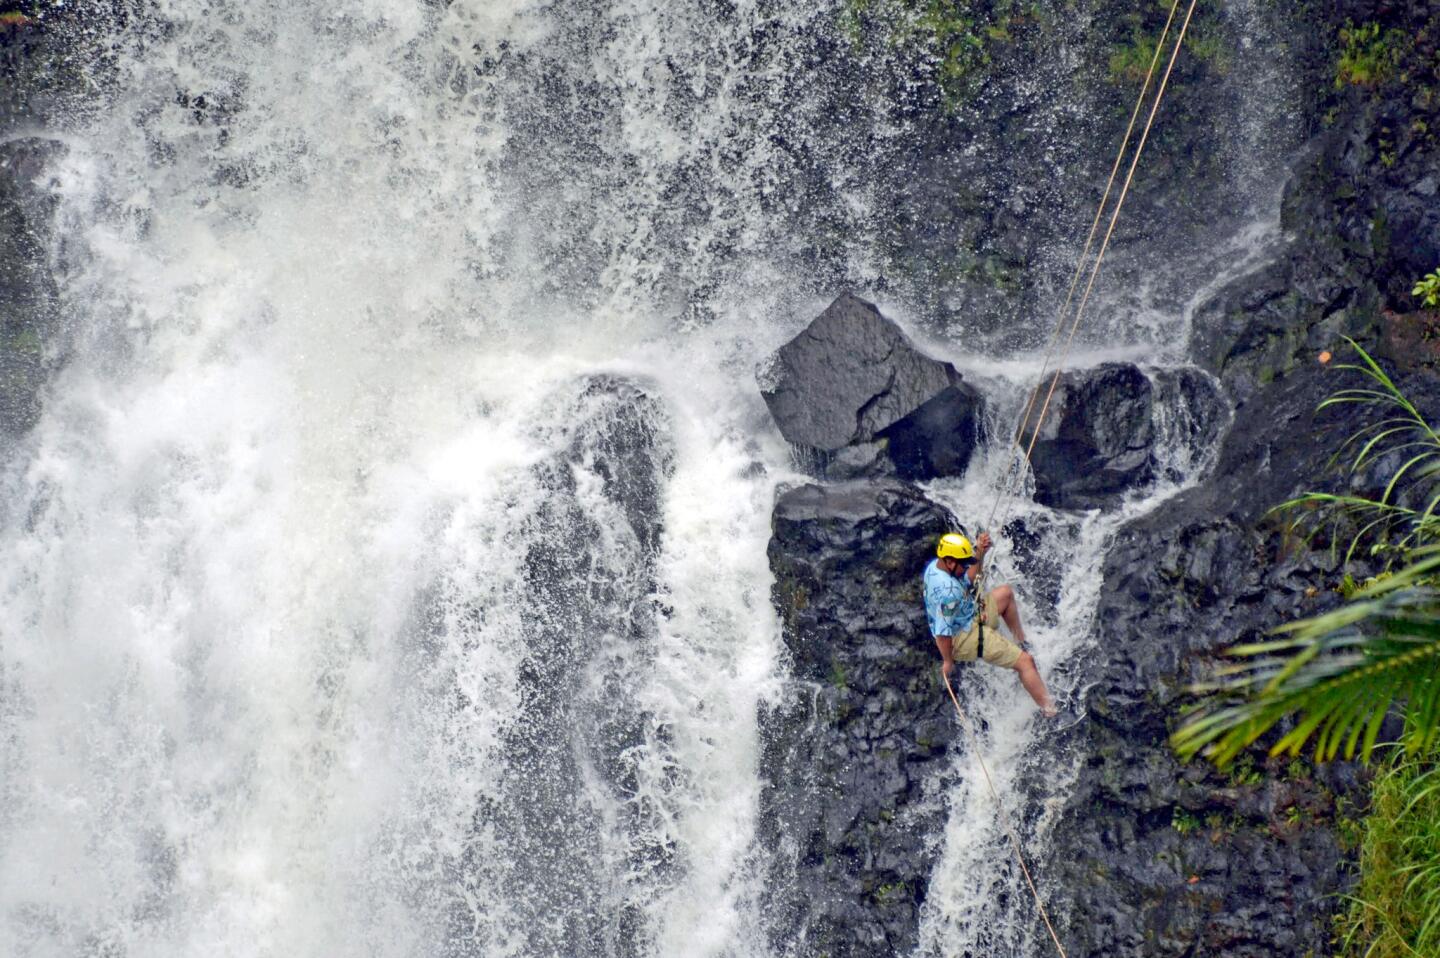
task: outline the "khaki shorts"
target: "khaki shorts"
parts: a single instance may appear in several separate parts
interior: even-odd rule
[[[999,616],[993,595],[986,593],[983,615],[979,615],[965,635],[952,640],[952,656],[957,661],[972,661],[976,659],[979,640],[979,629],[982,618],[984,622],[984,662],[1007,668],[1013,668],[1021,654],[1021,649],[998,630]]]

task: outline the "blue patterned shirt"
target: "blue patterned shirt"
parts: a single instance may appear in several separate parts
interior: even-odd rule
[[[924,602],[931,632],[933,636],[952,637],[966,633],[975,619],[977,608],[974,596],[974,587],[968,576],[955,577],[942,570],[936,558],[928,564],[924,572]]]

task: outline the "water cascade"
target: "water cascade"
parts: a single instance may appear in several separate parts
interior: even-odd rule
[[[762,776],[756,714],[787,678],[765,549],[776,487],[800,477],[757,396],[753,366],[848,285],[878,299],[932,351],[973,373],[993,405],[993,445],[967,477],[929,490],[962,515],[989,504],[1050,315],[976,318],[995,293],[933,271],[945,222],[919,223],[929,171],[993,156],[1007,96],[1029,107],[1035,125],[1010,143],[1050,144],[996,164],[982,201],[998,210],[1066,210],[1029,236],[1027,303],[1047,303],[1104,163],[1069,134],[1113,124],[1049,93],[1083,66],[1085,15],[1053,27],[1064,46],[1038,79],[996,85],[946,121],[950,141],[932,152],[934,95],[904,80],[908,60],[849,44],[842,4],[360,0],[323,4],[171,0],[121,23],[88,105],[41,133],[62,142],[44,174],[57,202],[50,262],[63,313],[41,417],[0,464],[0,946],[5,955],[770,956],[784,931],[766,924],[765,849],[754,840]],[[1249,267],[1274,231],[1274,161],[1237,158],[1284,127],[1281,109],[1226,89],[1221,105],[1242,118],[1220,160],[1244,169],[1244,203],[1215,220],[1216,243],[1167,273],[1154,243],[1121,244],[1115,283],[1080,366],[1121,358],[1176,367],[1197,277]],[[1006,521],[1041,531],[1001,565],[1028,601],[1043,664],[1067,697],[1066,662],[1086,649],[1106,536],[1192,479],[1206,465],[1173,401],[1161,403],[1169,469],[1160,484],[1108,514],[1058,514],[1019,496]],[[920,933],[922,954],[1043,953],[965,754],[956,754],[949,818]],[[1008,675],[972,687],[993,766],[1044,849],[1046,814],[1077,757],[1047,755]],[[1225,29],[1264,32],[1264,12],[1235,3]]]

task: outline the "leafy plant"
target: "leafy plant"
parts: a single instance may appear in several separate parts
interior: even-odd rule
[[[1358,825],[1359,877],[1349,898],[1350,908],[1337,919],[1338,953],[1346,958],[1404,958],[1440,954],[1440,771],[1430,759],[1403,758],[1391,762],[1377,777],[1372,788],[1370,814]]]
[[[1361,470],[1383,454],[1396,454],[1398,463],[1380,497],[1310,493],[1276,508],[1349,521],[1355,530],[1345,555],[1347,562],[1365,542],[1371,555],[1385,560],[1387,571],[1359,586],[1346,604],[1332,612],[1281,626],[1272,640],[1235,647],[1228,654],[1241,661],[1223,668],[1214,680],[1195,687],[1206,701],[1172,737],[1172,744],[1184,759],[1202,753],[1223,767],[1291,714],[1298,719],[1270,748],[1270,753],[1296,755],[1313,740],[1316,761],[1359,755],[1368,762],[1392,706],[1403,703],[1402,743],[1410,754],[1430,752],[1440,736],[1440,517],[1440,492],[1431,491],[1440,475],[1440,436],[1364,349],[1351,342],[1362,362],[1336,368],[1360,373],[1369,381],[1361,388],[1345,389],[1329,397],[1320,408],[1357,404],[1375,409],[1377,418],[1348,438],[1336,456],[1352,454],[1350,470]],[[1424,507],[1392,501],[1403,477],[1415,479]]]
[[[1440,268],[1419,279],[1412,290],[1411,296],[1421,299],[1423,305],[1428,308],[1440,307]]]
[[[1201,825],[1200,819],[1193,814],[1181,808],[1177,807],[1172,810],[1172,828],[1181,835],[1186,835],[1197,830]]]
[[[1393,29],[1383,32],[1379,23],[1369,22],[1357,26],[1350,22],[1340,29],[1341,55],[1337,66],[1336,87],[1341,88],[1348,84],[1371,87],[1377,86],[1387,80],[1402,57],[1407,39],[1403,32]]]
[[[1036,18],[1036,11],[1018,0],[846,0],[841,12],[841,26],[855,48],[863,47],[865,34],[874,30],[894,49],[920,44],[933,64],[935,81],[944,93],[947,106],[953,108],[969,96],[992,63],[992,52],[997,44],[1013,42],[1012,29],[1018,23]]]
[[[1136,29],[1130,42],[1113,47],[1108,61],[1109,77],[1112,83],[1141,83],[1150,69],[1159,37],[1158,31],[1151,33]],[[1222,76],[1228,74],[1231,67],[1230,49],[1219,36],[1202,28],[1194,28],[1185,36],[1185,52],[1194,61],[1209,67]],[[1163,70],[1167,61],[1174,34],[1167,38],[1167,47],[1162,53],[1156,69]]]

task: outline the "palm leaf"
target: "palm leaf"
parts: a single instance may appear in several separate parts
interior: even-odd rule
[[[1357,756],[1369,761],[1385,719],[1395,701],[1409,703],[1404,739],[1407,750],[1416,751],[1435,740],[1440,710],[1440,589],[1397,589],[1350,603],[1335,612],[1286,626],[1290,638],[1235,648],[1231,654],[1249,660],[1223,671],[1224,680],[1196,686],[1212,698],[1172,736],[1172,744],[1184,759],[1202,753],[1223,767],[1287,716],[1297,715],[1296,723],[1271,746],[1270,753],[1297,755],[1309,744],[1317,760]]]

